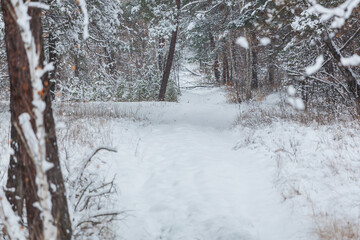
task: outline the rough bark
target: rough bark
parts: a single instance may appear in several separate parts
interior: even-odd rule
[[[50,92],[51,98],[52,99],[56,98],[55,97],[55,91],[56,87],[55,76],[57,68],[57,57],[56,46],[57,40],[55,36],[54,36],[52,32],[50,32],[49,35],[49,44],[48,42],[49,48],[49,62],[52,62],[54,66],[54,70],[49,73]]]
[[[172,34],[169,51],[162,79],[161,84],[160,92],[159,93],[159,101],[164,101],[165,99],[166,90],[171,71],[172,66],[175,53],[178,31],[179,26],[178,25],[180,13],[181,5],[181,0],[176,0],[177,10],[176,25],[176,29],[172,33]]]
[[[11,16],[12,10],[10,0],[2,0],[3,15],[5,24],[5,41],[7,50],[8,64],[8,68],[10,79],[10,89],[11,93],[10,98],[11,124],[11,145],[14,151],[10,158],[10,162],[8,172],[7,188],[6,195],[14,210],[21,216],[23,216],[23,207],[25,202],[30,239],[41,239],[42,231],[43,228],[39,210],[32,205],[38,201],[37,191],[37,187],[35,183],[35,167],[21,139],[21,136],[15,126],[20,126],[19,121],[19,115],[25,112],[32,113],[32,93],[30,77],[29,66],[24,46],[17,23]],[[31,16],[36,12],[33,10],[28,14]],[[36,20],[36,17],[32,19],[32,26]],[[32,118],[32,124],[34,128],[34,121]]]
[[[10,0],[2,0],[2,7],[5,26],[5,41],[7,50],[8,68],[10,78],[11,94],[10,100],[11,120],[11,145],[14,151],[10,158],[10,163],[8,171],[8,175],[6,196],[19,216],[24,216],[23,206],[25,205],[27,221],[29,230],[29,238],[39,240],[43,239],[43,225],[41,217],[41,212],[38,208],[34,207],[34,202],[39,202],[35,180],[36,172],[34,164],[27,151],[25,143],[21,139],[22,133],[19,127],[19,115],[25,112],[30,113],[32,126],[36,131],[32,111],[32,92],[31,79],[28,60],[18,25],[12,14],[13,10],[11,6]],[[45,87],[44,92],[44,99],[46,103],[45,117],[46,145],[47,160],[53,163],[55,167],[47,172],[48,181],[50,185],[55,184],[56,190],[51,192],[52,200],[52,211],[56,225],[58,229],[58,239],[71,239],[72,230],[67,204],[63,180],[60,167],[56,141],[55,126],[51,106],[51,101],[49,92],[50,86],[47,76],[44,76],[43,81]],[[41,9],[29,9],[29,16],[31,16],[31,25],[32,33],[36,43],[37,51],[41,53],[40,64],[40,68],[44,58],[43,52],[41,13]]]

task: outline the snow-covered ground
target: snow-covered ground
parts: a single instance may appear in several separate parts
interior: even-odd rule
[[[219,88],[195,88],[190,90],[184,90],[179,103],[146,104],[149,111],[148,118],[151,124],[130,129],[125,134],[122,127],[115,128],[114,136],[118,136],[113,141],[119,152],[119,156],[109,165],[112,172],[117,173],[117,182],[120,192],[118,207],[131,211],[130,216],[119,227],[119,234],[126,239],[267,239],[309,239],[310,226],[305,217],[290,204],[284,203],[278,191],[274,186],[275,169],[271,157],[264,152],[250,149],[234,149],[241,136],[232,128],[239,111],[237,105],[226,103],[225,92]],[[182,79],[189,79],[190,75],[183,74]]]
[[[257,103],[239,105],[226,103],[226,92],[223,88],[209,87],[190,88],[201,84],[201,79],[185,71],[181,75],[181,84],[184,88],[179,103],[91,103],[57,106],[58,135],[61,158],[65,163],[63,169],[65,176],[71,176],[91,150],[102,145],[114,147],[118,152],[101,152],[92,160],[93,170],[102,178],[111,179],[116,175],[117,192],[110,207],[123,212],[124,218],[115,225],[119,239],[134,240],[171,239],[228,240],[303,240],[319,239],[319,231],[326,231],[333,235],[334,221],[341,227],[348,222],[358,226],[360,193],[359,174],[360,128],[353,124],[330,124],[326,126],[311,125],[307,126],[284,120],[269,121],[256,119],[261,111],[277,111],[279,100],[278,94],[274,94]],[[5,172],[8,156],[8,113],[0,113],[1,167]]]

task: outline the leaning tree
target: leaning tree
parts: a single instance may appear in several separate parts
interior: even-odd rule
[[[5,25],[5,41],[7,53],[11,97],[10,98],[11,124],[11,146],[12,150],[8,172],[8,178],[6,186],[6,197],[11,205],[13,212],[5,207],[9,205],[4,198],[0,198],[0,213],[8,235],[13,239],[26,239],[26,234],[20,233],[20,229],[24,229],[24,216],[26,216],[29,239],[71,239],[72,233],[71,224],[65,192],[64,183],[60,167],[54,119],[51,104],[51,97],[49,93],[50,86],[47,73],[53,69],[53,65],[44,62],[41,18],[43,11],[48,9],[47,5],[37,1],[9,0],[2,0],[3,17]],[[84,0],[79,0],[79,4],[84,13],[85,5]],[[11,223],[10,219],[17,219]],[[14,225],[19,226],[17,230]]]

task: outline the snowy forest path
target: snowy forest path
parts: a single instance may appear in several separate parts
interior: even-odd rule
[[[234,240],[280,240],[307,239],[301,237],[301,230],[291,206],[283,203],[280,194],[273,186],[273,169],[270,157],[264,153],[246,149],[236,150],[234,147],[240,138],[231,127],[238,113],[238,106],[226,103],[225,90],[218,88],[193,88],[184,91],[179,103],[164,103],[150,105],[151,111],[149,117],[151,124],[136,129],[114,133],[129,137],[131,142],[123,140],[119,144],[121,162],[117,161],[112,168],[117,174],[117,183],[121,192],[119,207],[130,212],[130,215],[119,228],[120,234],[125,239],[182,239],[186,240],[193,239],[209,240],[213,239]]]

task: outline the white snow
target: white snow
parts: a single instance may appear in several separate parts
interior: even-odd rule
[[[39,2],[27,2],[26,5],[27,3],[28,7],[34,8],[38,8],[46,10],[49,10],[50,8],[50,6],[46,4]]]
[[[356,54],[353,55],[349,57],[345,57],[341,58],[341,61],[342,65],[347,66],[356,66],[360,64],[360,56]]]
[[[287,101],[291,106],[297,110],[300,110],[301,111],[305,109],[305,106],[301,98],[295,97],[289,97],[287,100]]]
[[[321,68],[324,61],[324,59],[323,55],[321,55],[317,57],[314,65],[313,65],[306,67],[305,71],[307,75],[311,75],[315,73],[321,69],[319,68]]]
[[[31,119],[29,114],[27,113],[22,113],[19,117],[19,123],[23,132],[24,137],[29,147],[29,149],[31,152],[31,154],[34,159],[34,161],[39,161],[40,159],[39,155],[38,157],[39,147],[39,143],[35,133],[33,129],[30,121]],[[38,164],[39,164],[39,162],[35,162]]]
[[[297,92],[293,85],[290,85],[287,89],[287,91],[288,95],[293,97],[294,95],[295,97],[296,92]]]
[[[83,32],[83,39],[86,40],[89,36],[89,27],[88,29],[89,21],[89,17],[87,9],[86,2],[85,0],[79,0],[78,2],[82,12],[84,16],[83,25],[84,25]]]
[[[131,240],[180,239],[223,240],[316,240],[315,230],[325,224],[321,217],[358,223],[359,218],[360,184],[358,159],[360,146],[360,129],[357,124],[304,125],[279,118],[268,118],[271,114],[286,110],[284,115],[301,114],[282,102],[279,92],[269,96],[260,102],[244,103],[240,105],[226,103],[226,91],[222,88],[193,86],[204,86],[204,80],[184,70],[180,78],[183,91],[179,103],[80,103],[68,109],[68,116],[56,116],[63,125],[58,131],[60,155],[67,168],[63,167],[64,175],[69,177],[84,164],[84,157],[100,146],[110,146],[117,149],[117,153],[103,152],[92,159],[96,173],[107,179],[112,179],[115,174],[118,193],[115,197],[115,211],[124,211],[125,219],[115,224],[119,239]],[[0,140],[3,146],[7,146],[7,138],[9,114],[0,113]],[[2,169],[6,168],[9,152],[4,147],[0,147]],[[285,98],[291,97],[296,107],[296,88],[290,87]],[[107,112],[123,118],[107,118],[103,112]],[[76,110],[82,111],[83,116],[77,115]],[[233,127],[236,120],[241,125]],[[196,67],[187,67],[197,72]],[[109,209],[101,209],[105,214]]]
[[[20,226],[21,219],[15,214],[2,189],[0,189],[0,217],[5,227],[8,234],[11,239],[22,240],[23,240],[27,239],[26,234],[23,227]]]
[[[264,37],[260,39],[260,45],[265,46],[266,46],[271,43],[271,42],[270,38],[266,37]]]
[[[297,92],[293,85],[290,85],[287,89],[288,98],[287,99],[287,103],[289,103],[294,109],[302,111],[305,109],[305,105],[302,99],[298,97],[296,97],[296,92]]]
[[[249,48],[249,44],[246,38],[244,37],[239,37],[238,39],[237,37],[236,44],[237,44],[244,48],[248,49]]]
[[[120,136],[114,140],[115,146],[119,151],[119,155],[111,165],[109,172],[117,173],[117,183],[121,192],[118,204],[119,208],[129,210],[131,216],[126,219],[126,223],[119,226],[119,234],[125,239],[227,239],[264,239],[269,240],[290,239],[308,239],[309,226],[302,214],[294,210],[291,204],[283,203],[281,196],[273,184],[275,169],[271,159],[262,151],[254,151],[249,148],[235,149],[235,144],[242,136],[232,129],[232,125],[238,114],[238,105],[227,104],[224,90],[217,88],[197,88],[184,91],[179,103],[141,103],[143,109],[149,111],[147,115],[151,124],[138,127],[126,125],[126,129],[116,126],[114,136]],[[182,74],[182,86],[199,85],[198,83],[189,81],[190,75]]]
[[[309,0],[313,7],[310,7],[308,11],[312,13],[320,14],[321,18],[322,21],[325,22],[332,18],[333,18],[331,25],[332,28],[341,28],[345,23],[346,19],[348,19],[351,15],[354,9],[359,5],[360,1],[360,0],[347,0],[337,6],[338,7],[332,8],[327,8],[319,4],[318,4],[316,0]]]
[[[196,26],[196,23],[194,22],[190,22],[188,26],[187,27],[188,32],[189,31],[193,30]]]

